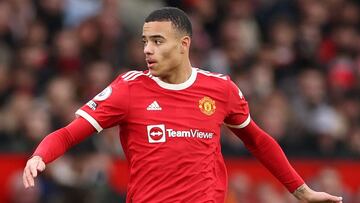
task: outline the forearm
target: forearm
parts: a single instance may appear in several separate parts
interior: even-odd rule
[[[262,130],[252,121],[251,121],[249,125],[244,128],[238,129],[231,128],[232,131],[243,141],[245,145],[249,150],[280,182],[292,193],[302,185],[305,184],[303,180],[294,169],[290,164],[281,148],[275,140]]]
[[[40,156],[46,164],[54,160],[62,155],[70,148],[85,139],[92,134],[95,130],[87,121],[82,118],[78,118],[65,127],[55,131],[45,137],[40,143],[34,152],[33,156]]]

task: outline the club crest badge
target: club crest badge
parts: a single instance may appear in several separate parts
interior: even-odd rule
[[[200,100],[199,101],[199,107],[202,113],[204,113],[204,114],[209,116],[213,114],[215,112],[216,108],[215,101],[209,97],[206,96]]]

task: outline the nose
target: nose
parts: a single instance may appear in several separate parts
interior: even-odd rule
[[[144,53],[147,55],[153,54],[154,52],[153,46],[151,46],[151,43],[146,43],[144,46]]]

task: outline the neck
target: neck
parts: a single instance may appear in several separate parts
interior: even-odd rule
[[[189,60],[188,62],[178,67],[172,69],[166,76],[160,77],[158,78],[164,82],[172,84],[178,84],[183,83],[189,79],[192,73],[192,68]]]

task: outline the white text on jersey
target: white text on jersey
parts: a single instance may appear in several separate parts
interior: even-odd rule
[[[211,139],[213,137],[213,133],[209,132],[203,132],[196,129],[196,130],[191,129],[186,131],[178,131],[171,129],[166,129],[167,132],[169,137],[183,137],[196,138],[207,139]]]
[[[159,124],[157,125],[148,125],[147,127],[148,139],[149,143],[159,143],[166,142],[167,138],[185,138],[206,139],[211,139],[215,136],[213,132],[205,132],[198,130],[200,129],[179,130],[170,129],[170,128],[167,129],[164,124]]]

